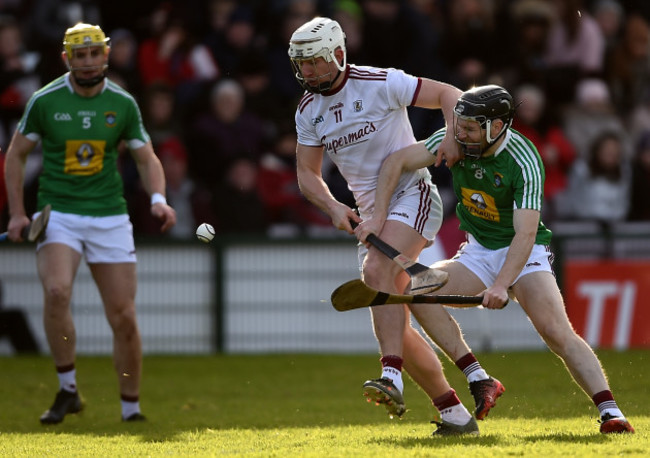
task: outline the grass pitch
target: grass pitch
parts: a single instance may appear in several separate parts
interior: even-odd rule
[[[480,423],[480,437],[430,437],[435,427],[428,423],[437,416],[426,396],[408,379],[405,394],[409,410],[402,420],[389,420],[384,408],[366,404],[360,391],[363,380],[379,375],[378,355],[272,355],[187,357],[145,356],[141,406],[150,421],[140,424],[120,423],[119,396],[110,358],[85,356],[77,360],[78,383],[87,407],[81,414],[68,416],[61,425],[43,427],[37,419],[50,404],[59,385],[49,357],[0,357],[0,456],[269,456],[341,457],[386,456],[557,456],[647,456],[650,445],[650,350],[624,352],[602,351],[598,353],[608,374],[617,401],[638,432],[633,435],[599,435],[596,408],[570,379],[560,360],[548,352],[496,353],[478,355],[485,369],[505,384],[507,390],[486,420]],[[462,373],[445,359],[446,375],[469,410],[474,406]]]

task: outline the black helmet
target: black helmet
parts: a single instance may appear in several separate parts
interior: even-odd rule
[[[498,140],[507,130],[511,125],[514,117],[515,107],[512,97],[506,89],[496,85],[477,86],[462,93],[454,109],[454,113],[457,118],[478,122],[482,129],[486,131],[487,148],[481,148],[479,144],[460,141],[456,135],[456,140],[463,148],[465,155],[475,159],[481,156],[483,152]],[[491,122],[500,118],[504,123],[504,127],[495,138],[491,138]]]

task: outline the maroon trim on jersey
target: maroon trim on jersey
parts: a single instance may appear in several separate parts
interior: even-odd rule
[[[349,75],[350,79],[366,80],[385,81],[387,78],[387,71],[383,70],[372,70],[374,71],[362,70],[356,67],[350,69]]]
[[[306,93],[301,99],[298,105],[299,112],[302,114],[302,113],[308,104],[313,101],[314,97],[314,94],[310,93]]]
[[[415,106],[415,104],[417,101],[422,85],[422,79],[418,77],[417,82],[416,90],[415,91],[412,100],[410,104],[411,106]]]
[[[430,187],[426,182],[422,179],[418,181],[418,188],[420,191],[420,201],[418,210],[414,226],[415,230],[420,234],[422,234],[426,223],[428,221],[431,208],[432,200],[430,197]]]
[[[340,85],[336,88],[322,94],[324,96],[331,96],[336,94],[342,90],[342,89],[345,85],[349,76],[350,70],[350,66],[346,64],[346,68],[343,74],[343,79]],[[337,77],[339,76],[338,74]]]

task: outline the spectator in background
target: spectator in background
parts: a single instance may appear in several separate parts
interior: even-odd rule
[[[599,76],[604,68],[605,44],[603,33],[594,19],[583,7],[583,0],[550,0],[554,10],[554,19],[551,25],[545,61],[550,71],[547,88],[560,103],[571,101],[577,83],[581,78]]]
[[[172,136],[156,144],[156,149],[164,171],[166,180],[166,196],[168,203],[176,210],[177,222],[166,234],[160,234],[159,223],[147,210],[150,204],[148,195],[140,185],[137,194],[130,201],[130,213],[135,232],[141,235],[169,237],[179,239],[190,239],[194,237],[196,227],[204,221],[215,226],[217,222],[212,209],[212,194],[205,188],[198,185],[188,176],[187,157],[187,151],[178,138]]]
[[[21,116],[26,103],[31,96],[41,85],[41,80],[36,70],[41,57],[39,53],[27,50],[18,23],[12,16],[0,16],[0,147],[7,148],[10,136]]]
[[[569,186],[563,200],[566,205],[563,214],[569,219],[591,220],[603,223],[611,223],[625,220],[629,211],[631,174],[630,165],[624,152],[623,143],[619,134],[615,132],[603,132],[592,143],[587,158],[581,158],[576,161],[571,171],[569,179]]]
[[[154,143],[160,143],[166,140],[170,137],[179,136],[181,131],[180,123],[176,111],[175,95],[172,87],[167,84],[161,82],[152,84],[148,87],[144,93],[143,108],[143,120]]]
[[[4,151],[0,151],[0,232],[5,232],[8,220],[7,203],[7,198],[5,181],[4,177],[5,173],[4,171],[5,155]]]
[[[496,24],[495,3],[487,0],[457,0],[446,3],[446,13],[445,30],[441,39],[443,44],[439,50],[450,73],[449,83],[463,89],[486,83],[490,76],[500,65],[499,57],[503,54],[494,50],[506,48],[506,44],[499,39],[500,35]]]
[[[647,21],[640,15],[631,15],[626,20],[622,37],[612,49],[606,71],[606,78],[612,94],[612,102],[620,116],[625,120],[629,114],[631,108],[637,105],[644,96],[650,85],[650,27]]]
[[[203,40],[207,47],[218,63],[221,73],[228,77],[233,77],[240,63],[241,57],[252,51],[255,47],[256,30],[253,11],[251,7],[247,5],[239,5],[229,15],[227,22],[221,30],[214,30]]]
[[[533,85],[525,84],[518,87],[514,94],[515,103],[517,107],[517,114],[513,123],[513,128],[532,141],[537,148],[543,162],[545,170],[544,195],[544,204],[542,208],[542,217],[544,221],[550,222],[556,218],[556,197],[567,188],[568,175],[576,156],[575,149],[562,130],[556,116],[546,111],[546,104],[545,95],[541,89]]]
[[[592,8],[592,14],[602,33],[605,43],[605,55],[606,59],[610,52],[620,39],[622,29],[625,22],[625,13],[619,1],[615,0],[597,0]]]
[[[356,0],[339,0],[335,2],[335,9],[333,13],[333,19],[340,23],[342,28],[346,31],[346,43],[348,58],[354,62],[362,62],[360,59],[363,53],[363,37],[364,15],[360,5]]]
[[[636,153],[633,162],[629,220],[634,221],[650,221],[650,130],[647,130],[640,138],[636,147]]]
[[[162,144],[169,139],[180,141],[180,132],[179,119],[175,112],[175,96],[172,88],[164,83],[154,83],[146,89],[143,97],[142,110],[143,123],[149,134],[152,142],[157,152],[157,146]],[[124,192],[130,207],[140,207],[135,201],[143,197],[139,174],[135,163],[129,154],[120,154],[120,168],[124,183]],[[153,226],[154,221],[149,221],[149,229],[144,230],[153,233],[159,233]],[[134,223],[136,233],[140,231],[143,225]],[[143,200],[142,205],[147,204]]]
[[[287,50],[286,45],[289,41],[293,32],[301,25],[312,18],[316,14],[315,2],[313,2],[313,14],[306,14],[304,5],[298,9],[290,4],[274,16],[276,20],[269,29],[268,40],[269,40],[266,51],[269,58],[271,85],[283,98],[291,100],[291,104],[294,108],[303,93],[300,87],[295,84],[295,80],[294,73],[290,65],[286,65]]]
[[[515,87],[523,83],[535,84],[542,88],[546,87],[547,67],[544,58],[548,44],[548,36],[553,17],[553,10],[550,4],[545,0],[519,0],[512,3],[509,10],[510,36],[508,41],[509,45],[504,50],[508,57],[504,60],[504,65],[500,68],[499,73],[503,79],[506,86]]]
[[[213,208],[218,220],[215,229],[218,234],[252,234],[264,235],[269,226],[266,216],[264,204],[259,196],[257,184],[258,174],[258,165],[253,161],[246,158],[234,158],[225,168],[224,177],[216,182],[213,194]]]
[[[114,81],[126,90],[137,96],[141,94],[141,88],[137,65],[137,59],[138,43],[132,33],[126,29],[120,28],[111,32],[111,51],[109,63],[108,76]]]
[[[246,109],[260,117],[265,124],[265,129],[274,130],[274,126],[284,123],[293,116],[292,100],[283,96],[272,87],[268,63],[264,54],[254,51],[242,56],[236,74],[236,79],[244,90]]]
[[[295,128],[282,127],[270,150],[262,156],[259,169],[258,185],[261,198],[265,205],[267,217],[270,224],[277,225],[290,225],[296,228],[302,228],[306,226],[330,226],[330,219],[322,212],[305,199],[298,186],[296,168],[296,149],[297,139]]]
[[[219,68],[208,48],[204,45],[199,43],[180,12],[175,10],[171,3],[163,1],[151,15],[152,36],[141,43],[138,52],[138,68],[144,90],[153,83],[165,83],[173,87],[178,100],[183,102],[177,107],[183,115],[183,108],[193,102],[200,94],[204,84],[214,81],[219,75]]]
[[[230,79],[219,80],[213,87],[209,99],[209,107],[192,122],[192,132],[188,139],[190,151],[190,165],[191,175],[208,187],[223,179],[228,165],[238,158],[247,158],[256,164],[266,146],[266,134],[263,123],[258,116],[248,111],[245,105],[245,96],[243,88],[237,81]]]
[[[627,138],[623,122],[616,113],[611,101],[609,89],[605,82],[596,78],[588,78],[579,82],[576,91],[575,102],[567,107],[563,112],[562,127],[568,138],[574,146],[578,156],[586,159],[589,154],[589,150],[595,139],[599,134],[605,131],[617,132],[621,138]],[[625,150],[627,154],[629,150],[626,144]]]

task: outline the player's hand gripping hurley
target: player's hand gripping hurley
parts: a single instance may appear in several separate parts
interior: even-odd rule
[[[366,237],[366,241],[371,244],[381,252],[400,266],[411,278],[411,283],[410,292],[417,294],[423,294],[436,291],[447,283],[448,279],[448,273],[444,271],[430,268],[412,260],[384,241],[375,234],[371,233]],[[353,228],[357,225],[355,222],[351,221]]]
[[[468,307],[481,305],[483,300],[483,296],[441,295],[406,295],[392,294],[376,290],[368,286],[359,279],[355,279],[344,283],[334,290],[331,296],[331,300],[332,304],[337,311],[344,311],[380,305],[393,304],[430,303],[447,305],[453,305],[459,307]]]
[[[28,225],[22,229],[21,235],[24,240],[30,242],[35,242],[42,236],[48,224],[51,210],[51,205],[47,204],[42,210],[40,214]],[[0,242],[8,241],[8,232],[0,234]]]

